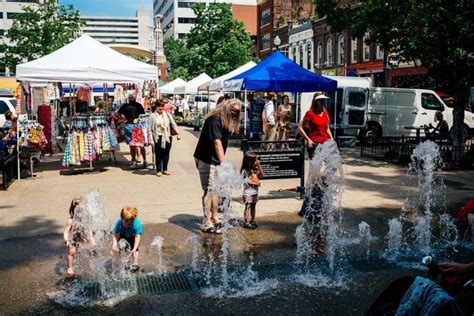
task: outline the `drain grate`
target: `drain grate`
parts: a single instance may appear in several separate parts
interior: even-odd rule
[[[194,280],[181,273],[174,272],[161,275],[142,275],[118,279],[104,279],[100,281],[96,280],[84,283],[80,282],[75,286],[79,288],[79,292],[84,296],[94,300],[103,299],[120,296],[121,294],[128,293],[140,296],[148,296],[168,294],[187,292],[195,291],[199,288]]]

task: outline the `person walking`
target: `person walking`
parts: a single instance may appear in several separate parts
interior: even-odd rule
[[[173,130],[176,135],[178,140],[180,140],[180,134],[176,123],[172,115],[168,112],[164,110],[165,104],[164,100],[157,100],[154,105],[156,110],[148,117],[148,124],[153,138],[155,151],[155,158],[156,176],[160,177],[163,175],[168,175],[172,174],[168,170],[168,166],[172,141]]]
[[[275,95],[271,93],[267,96],[267,101],[264,107],[262,114],[263,129],[265,133],[265,141],[274,141],[275,139],[276,131],[275,110],[274,103],[276,99]]]
[[[315,93],[313,96],[311,107],[305,114],[303,119],[299,125],[299,132],[307,140],[307,148],[309,159],[312,159],[317,145],[333,138],[332,134],[329,128],[329,115],[327,111],[324,107],[324,100],[330,98],[320,93]]]
[[[196,167],[199,172],[201,185],[203,192],[202,201],[202,205],[204,213],[204,223],[202,227],[202,232],[217,234],[222,233],[220,229],[221,224],[218,215],[218,210],[219,198],[216,192],[212,192],[215,176],[217,166],[223,163],[225,159],[225,154],[227,147],[228,139],[230,134],[239,132],[240,124],[241,101],[237,99],[230,99],[224,101],[207,115],[194,153]]]
[[[123,104],[117,112],[127,121],[124,127],[124,134],[126,142],[130,147],[131,160],[129,164],[134,168],[136,168],[138,163],[137,159],[141,151],[143,159],[143,166],[145,169],[147,165],[145,148],[136,146],[130,145],[130,142],[135,122],[135,120],[138,120],[140,114],[145,114],[144,107],[140,103],[136,102],[133,94],[128,94],[128,103]]]

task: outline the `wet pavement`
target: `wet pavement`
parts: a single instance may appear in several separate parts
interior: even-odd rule
[[[372,255],[368,261],[365,257],[365,251],[353,240],[357,238],[356,225],[363,219],[375,227],[373,214],[358,213],[345,210],[344,225],[346,233],[346,247],[351,269],[343,278],[345,285],[327,287],[317,282],[310,286],[292,282],[278,282],[268,291],[249,297],[208,298],[199,291],[143,297],[130,297],[112,306],[66,307],[55,303],[47,295],[55,292],[65,284],[65,248],[59,233],[33,238],[14,238],[0,241],[0,291],[3,303],[2,315],[27,314],[59,315],[80,313],[129,315],[133,314],[156,315],[242,315],[258,314],[345,315],[362,315],[385,286],[399,276],[424,274],[422,270],[398,267],[391,264],[383,265],[377,255],[384,247],[386,229],[376,229],[372,232],[376,239],[371,246]],[[230,252],[229,265],[250,263],[251,258],[256,265],[294,262],[296,250],[294,234],[301,219],[293,213],[280,213],[275,215],[262,217],[258,220],[259,228],[252,230],[234,227],[229,230]],[[196,233],[199,243],[201,265],[211,256],[219,260],[222,236],[208,235],[199,232],[200,219],[191,215],[171,219],[169,223],[145,225],[140,255],[141,274],[146,275],[158,270],[158,254],[150,244],[157,235],[163,237],[163,266],[165,271],[175,271],[190,265],[192,248],[185,241],[192,235]],[[474,253],[464,253],[466,261],[474,260]],[[396,213],[396,209],[378,209],[385,214]],[[318,262],[322,266],[326,265],[324,257]]]

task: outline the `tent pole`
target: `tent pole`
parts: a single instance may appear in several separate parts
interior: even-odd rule
[[[336,137],[337,131],[336,133],[337,119],[337,89],[335,92],[334,113],[334,133],[333,137],[336,142]],[[342,105],[342,102],[341,103]]]
[[[247,139],[247,109],[248,105],[247,100],[247,89],[245,89],[244,96],[244,135]]]
[[[208,84],[207,91],[207,95],[208,99],[207,106],[207,111],[206,116],[210,111],[210,91],[209,86]]]

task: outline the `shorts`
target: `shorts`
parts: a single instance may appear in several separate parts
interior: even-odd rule
[[[208,192],[213,187],[215,180],[216,169],[216,165],[209,164],[200,160],[196,158],[195,159],[195,163],[198,170],[200,176],[200,180],[202,189],[204,192]]]
[[[242,202],[246,204],[254,204],[258,202],[258,194],[252,195],[243,194],[242,197]]]
[[[132,250],[134,247],[135,240],[135,236],[133,236],[125,237],[124,235],[120,235],[119,240],[120,241],[121,239],[125,239],[130,246],[130,250]],[[138,252],[138,249],[137,250]]]
[[[123,129],[124,133],[124,138],[127,145],[129,145],[133,130],[134,126],[134,124],[132,123],[128,123],[126,124],[125,124]]]
[[[287,121],[281,120],[277,122],[279,123],[278,124],[277,127],[278,131],[291,132],[292,130],[292,128],[291,121],[285,120]]]

